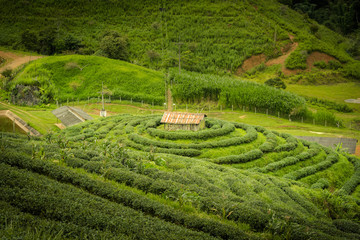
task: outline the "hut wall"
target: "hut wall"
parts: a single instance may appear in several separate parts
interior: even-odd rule
[[[182,130],[186,130],[197,131],[201,129],[205,128],[205,120],[203,120],[199,123],[201,124],[172,124],[166,123],[165,125],[165,129],[171,131]]]

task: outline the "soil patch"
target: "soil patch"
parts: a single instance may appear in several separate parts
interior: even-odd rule
[[[259,54],[261,55],[256,55],[252,56],[244,61],[241,67],[237,70],[236,74],[240,74],[244,73],[249,70],[250,70],[255,67],[266,61],[266,56],[263,54]]]
[[[310,71],[313,67],[315,62],[319,61],[323,61],[327,63],[331,60],[336,60],[335,58],[327,54],[315,51],[310,54],[307,59],[307,69],[305,70],[297,69],[293,70],[285,68],[285,60],[289,57],[291,53],[295,51],[299,44],[293,41],[294,37],[295,36],[289,35],[289,37],[292,43],[290,43],[282,49],[283,55],[273,59],[266,61],[266,56],[263,54],[253,56],[249,58],[244,61],[241,67],[239,67],[236,73],[239,75],[263,63],[267,66],[277,65],[278,64],[282,65],[282,71],[285,76],[293,75],[305,71]]]
[[[308,131],[311,133],[320,134],[321,135],[322,134],[326,134],[324,132],[320,132]]]
[[[335,58],[327,54],[315,51],[316,52],[312,52],[307,58],[307,65],[310,70],[314,67],[314,63],[318,61],[323,61],[327,63],[331,60],[336,60]]]

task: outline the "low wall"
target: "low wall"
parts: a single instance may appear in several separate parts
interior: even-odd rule
[[[6,116],[7,117],[16,124],[16,125],[27,133],[30,133],[30,135],[35,136],[41,136],[41,134],[36,130],[30,126],[23,120],[15,114],[13,113],[9,110],[2,110],[1,112],[0,110],[0,115]]]
[[[357,139],[347,138],[338,138],[322,137],[302,136],[296,136],[297,138],[302,139],[309,141],[316,142],[326,147],[328,147],[335,148],[338,144],[342,143],[342,148],[347,150],[349,153],[354,154],[356,153],[356,146],[358,141]]]

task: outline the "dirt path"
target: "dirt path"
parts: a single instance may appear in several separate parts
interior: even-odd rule
[[[29,56],[17,54],[16,53],[0,51],[0,57],[2,57],[6,59],[6,61],[5,65],[0,68],[0,72],[4,71],[6,69],[12,69],[12,70],[26,63],[43,57],[44,56],[35,56],[27,55]]]
[[[285,75],[290,75],[298,72],[296,71],[298,70],[292,70],[288,69],[285,67],[285,63],[286,59],[290,56],[290,54],[296,50],[299,44],[298,43],[293,41],[294,37],[295,36],[289,35],[289,37],[291,41],[292,42],[290,47],[282,56],[272,59],[271,59],[264,64],[267,66],[269,66],[277,64],[281,64],[282,66],[282,71],[284,74]]]
[[[355,156],[356,154],[356,156],[360,156],[360,144],[358,144],[356,148]]]

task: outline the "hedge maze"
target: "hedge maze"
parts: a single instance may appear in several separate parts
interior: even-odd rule
[[[158,115],[139,116],[119,115],[79,124],[57,133],[50,133],[42,138],[30,138],[12,134],[0,133],[0,233],[7,234],[16,232],[18,238],[127,239],[269,239],[277,237],[281,239],[285,236],[290,239],[360,239],[360,201],[358,197],[360,190],[360,159],[322,147],[318,144],[296,139],[290,135],[267,130],[262,127],[211,119],[206,119],[206,128],[197,132],[180,130],[171,132],[165,131]]]

